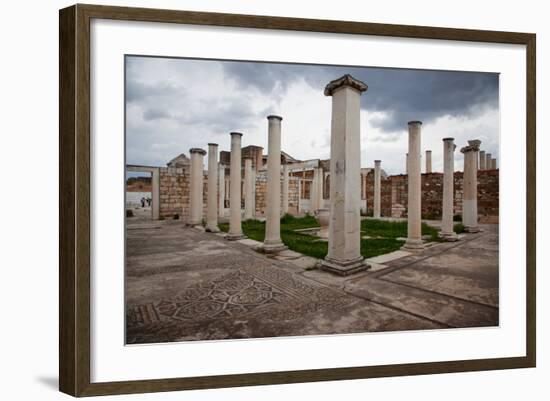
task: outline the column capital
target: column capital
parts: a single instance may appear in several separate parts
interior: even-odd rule
[[[190,154],[191,154],[195,153],[203,155],[203,156],[206,155],[207,152],[203,149],[199,148],[192,148],[189,150]]]
[[[276,115],[268,115],[267,118],[268,120],[275,119],[279,119],[277,120],[281,121],[284,119],[280,116]]]
[[[414,121],[409,121],[408,123],[409,127],[411,125],[422,125],[422,122],[418,120],[412,120]]]
[[[218,144],[216,143],[208,143],[208,146],[217,147],[218,147]]]
[[[462,148],[460,149],[461,153],[466,153],[471,151],[475,152],[479,151],[479,149],[481,142],[480,140],[469,140],[468,143],[469,145]]]
[[[454,138],[452,137],[447,137],[442,139],[444,141],[454,141]]]
[[[375,165],[380,165],[381,164],[381,160],[374,160]]]
[[[344,87],[350,87],[355,89],[361,93],[367,91],[368,87],[365,83],[353,77],[349,74],[346,74],[341,77],[337,79],[330,81],[326,86],[324,92],[325,96],[332,96],[334,92]]]
[[[231,132],[230,135],[233,136],[238,136],[242,137],[243,135],[242,133],[238,132]]]

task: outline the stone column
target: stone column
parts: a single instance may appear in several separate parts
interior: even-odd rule
[[[188,226],[194,226],[201,225],[202,221],[203,205],[203,158],[206,153],[205,150],[198,148],[190,148],[190,155],[190,210],[188,222]]]
[[[486,160],[485,151],[480,151],[479,154],[479,170],[483,170],[487,169],[486,164]]]
[[[159,220],[160,218],[160,168],[154,168],[152,174],[152,212],[153,220]]]
[[[432,173],[432,151],[430,150],[426,150],[426,169],[426,173]]]
[[[409,172],[409,153],[406,153],[406,174],[410,173]]]
[[[218,214],[220,218],[225,217],[225,170],[226,166],[220,163],[219,162],[218,169],[218,186],[219,190],[218,207]]]
[[[454,215],[454,153],[456,146],[454,143],[454,138],[443,138],[443,145],[444,172],[443,181],[442,219],[440,235],[445,241],[455,241],[459,239],[454,231],[454,223],[453,219]]]
[[[486,153],[485,158],[486,156],[486,169],[491,169],[491,165],[492,155],[490,153]]]
[[[266,210],[266,220],[265,237],[262,250],[267,253],[275,253],[286,249],[280,237],[281,195],[281,180],[280,176],[281,166],[281,124],[282,118],[279,116],[271,115],[267,117],[268,121],[268,146],[267,177]]]
[[[253,178],[252,159],[246,158],[244,161],[244,183],[243,187],[244,197],[244,218],[245,220],[254,218],[254,193]]]
[[[361,204],[360,183],[360,94],[367,90],[367,85],[347,74],[331,82],[326,86],[324,94],[332,97],[330,168],[330,211],[328,253],[321,265],[321,269],[340,275],[348,275],[369,268],[361,255],[360,244],[360,208]]]
[[[497,169],[497,162],[496,158],[492,158],[491,161],[491,169]]]
[[[422,122],[418,121],[412,121],[408,123],[409,135],[408,145],[409,153],[409,161],[408,166],[409,170],[408,179],[408,233],[406,242],[403,248],[407,250],[416,250],[423,249],[423,245],[421,235],[421,147],[421,128]]]
[[[281,215],[284,215],[288,213],[289,207],[289,169],[287,164],[284,164],[282,170],[282,175],[283,173],[282,182],[282,198]]]
[[[468,140],[468,146],[462,148],[461,151],[464,155],[464,166],[463,189],[462,220],[466,232],[470,232],[472,233],[479,232],[478,222],[477,201],[477,172],[476,159],[478,156],[479,146],[482,141],[476,140]]]
[[[381,217],[381,173],[380,169],[381,161],[379,160],[375,160],[374,175],[374,198],[373,217],[377,219]]]
[[[208,143],[208,164],[207,211],[206,231],[213,232],[219,232],[218,223],[218,144],[212,143]]]
[[[323,180],[323,172],[321,167],[314,168],[314,173],[312,185],[312,195],[311,193],[312,207],[313,211],[323,208],[322,196],[323,196],[322,190]]]
[[[236,240],[245,238],[242,231],[241,222],[241,140],[242,134],[237,132],[232,132],[231,135],[230,177],[230,223],[228,235],[225,237],[229,240]]]

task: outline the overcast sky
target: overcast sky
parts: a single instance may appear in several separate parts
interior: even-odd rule
[[[127,164],[165,166],[169,160],[181,153],[188,155],[191,147],[207,148],[209,142],[219,143],[219,150],[230,150],[230,131],[243,132],[242,145],[263,145],[267,154],[267,114],[282,115],[282,149],[297,159],[330,158],[330,145],[331,98],[324,96],[323,91],[328,82],[348,73],[368,84],[368,91],[361,95],[361,167],[371,167],[375,159],[382,159],[382,167],[390,174],[404,173],[407,148],[407,121],[422,120],[422,151],[432,150],[433,171],[442,171],[442,137],[454,137],[457,148],[455,155],[456,169],[462,169],[463,155],[458,151],[471,139],[481,139],[481,149],[499,158],[499,91],[498,74],[353,67],[157,58],[127,56],[126,61],[126,122]]]

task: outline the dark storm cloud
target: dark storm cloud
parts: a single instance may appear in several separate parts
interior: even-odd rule
[[[321,97],[325,85],[331,80],[348,73],[365,82],[369,87],[367,93],[361,97],[362,108],[371,111],[387,112],[388,118],[375,120],[371,123],[383,131],[390,132],[404,130],[409,120],[421,120],[427,124],[440,117],[447,115],[455,117],[475,117],[488,108],[498,108],[498,74],[485,73],[393,69],[357,67],[340,67],[282,64],[231,62],[223,62],[223,66],[227,77],[234,80],[244,88],[254,87],[263,92],[279,98],[283,96],[288,86],[294,82],[303,79],[311,86],[318,89]]]
[[[139,102],[145,99],[162,98],[169,99],[173,97],[182,97],[186,95],[185,89],[179,86],[166,82],[161,82],[153,84],[147,84],[134,80],[128,80],[126,84],[126,101],[130,103],[135,102]]]

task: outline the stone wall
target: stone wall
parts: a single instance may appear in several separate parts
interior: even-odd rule
[[[184,167],[160,167],[160,218],[167,219],[179,218],[186,222],[189,214],[189,182],[190,176],[189,166]],[[394,175],[381,180],[381,213],[383,217],[406,217],[407,199],[407,175]],[[493,221],[498,218],[499,206],[499,170],[480,170],[478,174],[478,213],[481,220]],[[441,208],[443,184],[443,173],[438,173],[422,174],[422,217],[428,219],[441,219]],[[256,173],[256,214],[264,217],[266,207],[267,171],[263,170]],[[460,216],[462,209],[463,172],[454,172],[454,213]],[[298,214],[299,178],[291,176],[289,180],[289,213]],[[368,214],[372,216],[374,191],[374,174],[371,170],[365,177],[367,210]],[[204,194],[203,211],[206,216],[207,198],[207,189],[208,175],[204,172]]]
[[[408,188],[407,175],[396,175],[381,180],[381,215],[389,217],[407,217],[406,213],[408,194]],[[478,172],[478,213],[481,219],[485,216],[498,216],[499,206],[499,170],[484,170]],[[421,186],[422,206],[422,217],[428,219],[441,219],[443,179],[443,173],[422,174]],[[459,216],[462,211],[463,172],[454,172],[454,213]],[[374,197],[374,172],[369,172],[366,177],[368,214],[372,214]]]
[[[189,168],[161,167],[159,176],[160,178],[160,219],[172,219],[177,218],[186,220],[189,213]]]
[[[267,170],[262,170],[256,174],[256,199],[255,208],[257,216],[265,216],[265,213],[267,205]],[[298,187],[299,179],[294,177],[289,177],[289,213],[294,214],[298,214]],[[281,181],[281,203],[282,201],[282,179]]]

